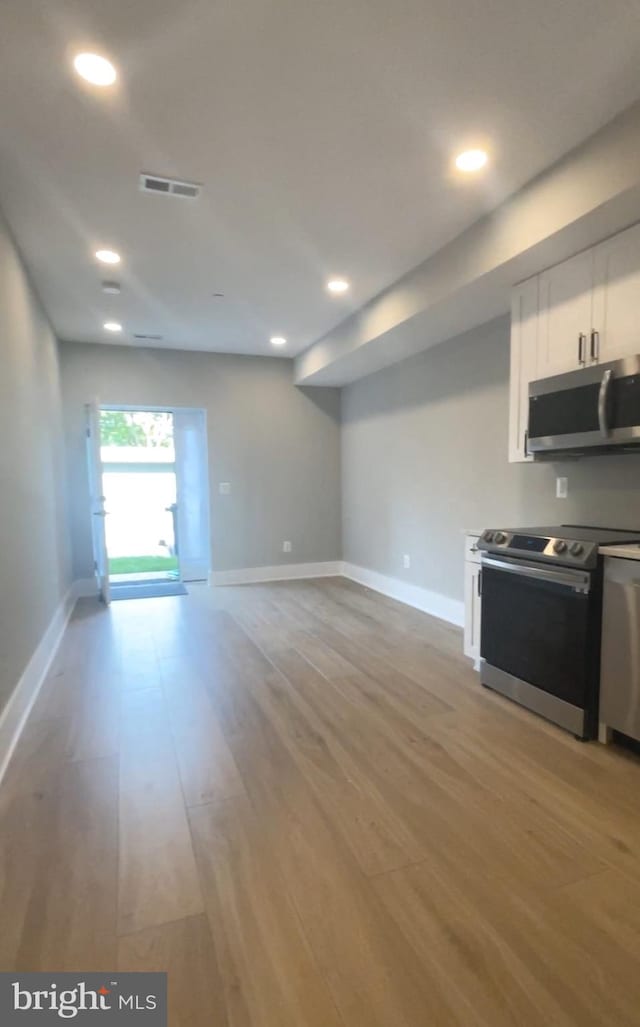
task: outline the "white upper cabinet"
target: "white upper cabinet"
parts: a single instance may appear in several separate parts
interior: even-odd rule
[[[640,354],[640,225],[636,225],[513,288],[512,297],[509,460],[517,463],[530,459],[526,450],[529,383],[534,380]]]
[[[594,250],[588,250],[542,273],[539,278],[538,376],[542,378],[580,368],[588,362],[592,328],[592,303],[594,280]]]
[[[591,362],[604,362],[640,354],[640,225],[636,225],[606,241],[595,248],[595,283],[593,307],[593,336],[590,340],[589,357]]]
[[[509,462],[520,462],[533,459],[527,452],[528,400],[528,392],[529,382],[538,378],[537,357],[538,329],[538,293],[539,285],[538,276],[515,287],[512,291],[511,320],[511,346],[509,452]]]

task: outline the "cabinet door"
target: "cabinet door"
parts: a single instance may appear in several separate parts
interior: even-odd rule
[[[481,565],[475,562],[467,561],[465,565],[465,613],[464,636],[464,654],[477,662],[480,657],[480,623],[481,611],[480,578]]]
[[[594,276],[594,250],[588,250],[540,274],[540,305],[538,359],[539,377],[547,377],[578,368],[587,361],[592,323],[592,303]]]
[[[640,353],[640,334],[638,313],[640,305],[640,225],[636,225],[599,245],[595,250],[595,280],[593,328],[596,333],[590,346],[590,361],[609,361]]]
[[[526,447],[528,420],[528,393],[529,383],[539,377],[537,361],[538,329],[538,278],[536,277],[515,287],[512,292],[511,323],[510,407],[509,438],[509,462],[521,462],[532,459]]]

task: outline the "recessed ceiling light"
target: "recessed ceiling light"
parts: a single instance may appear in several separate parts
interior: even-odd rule
[[[94,253],[97,260],[103,263],[113,265],[120,263],[121,258],[117,252],[107,249],[100,249]]]
[[[460,153],[455,159],[456,168],[464,172],[472,172],[477,171],[484,167],[488,160],[488,154],[483,149],[472,149]]]
[[[117,333],[122,331],[122,325],[118,322],[112,321],[108,321],[103,324],[103,328],[107,331]]]
[[[102,281],[102,289],[104,293],[111,294],[119,294],[121,291],[121,287],[119,283],[114,281]]]
[[[327,283],[327,290],[334,294],[342,294],[348,291],[350,287],[350,283],[346,279],[340,278],[332,278]]]
[[[76,72],[84,79],[92,84],[99,86],[106,86],[111,85],[116,81],[117,73],[113,64],[105,58],[99,55],[91,53],[81,53],[75,56],[73,63]]]
[[[285,345],[287,341],[285,337],[279,336],[272,336],[270,339],[271,344],[275,346],[281,346]]]

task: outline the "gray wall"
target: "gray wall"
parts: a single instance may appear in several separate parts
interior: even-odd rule
[[[342,397],[343,551],[344,560],[417,584],[458,600],[463,596],[463,529],[503,525],[579,523],[640,528],[640,456],[600,457],[548,465],[508,464],[507,453],[509,371],[509,318],[502,318],[344,388]],[[555,500],[555,475],[569,477],[569,498]],[[411,556],[411,570],[402,570],[404,553]]]
[[[57,343],[32,290],[6,226],[0,217],[0,469],[0,698],[0,710],[4,707],[70,584],[66,522],[64,507],[64,476]]]
[[[214,571],[287,563],[340,559],[340,397],[337,390],[299,389],[293,385],[291,360],[164,350],[63,343],[61,353],[74,574],[77,579],[92,576],[89,506],[84,450],[84,403],[98,395],[102,404],[202,407],[207,411],[211,507],[212,559]],[[219,495],[219,482],[231,482],[231,495]],[[292,554],[282,554],[282,543],[285,539],[293,542]]]

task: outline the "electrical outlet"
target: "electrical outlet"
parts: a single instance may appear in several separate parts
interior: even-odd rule
[[[409,569],[411,565],[411,561],[410,556],[409,554],[404,554],[403,559],[403,566],[405,569]]]
[[[292,551],[292,545],[291,541],[283,541],[282,548],[283,552],[286,553],[291,553]]]
[[[219,494],[223,495],[227,495],[231,493],[231,482],[219,482]]]
[[[562,499],[566,499],[568,496],[568,477],[556,477],[556,498]]]

